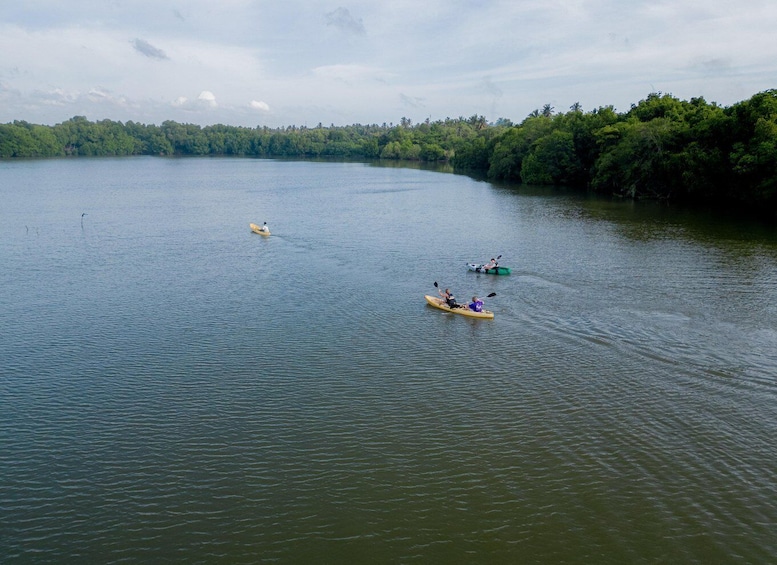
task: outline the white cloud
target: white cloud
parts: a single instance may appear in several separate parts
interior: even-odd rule
[[[118,106],[126,106],[130,103],[125,97],[118,95],[108,90],[100,88],[92,88],[86,95],[86,97],[89,101]]]
[[[215,107],[218,105],[216,101],[215,95],[209,91],[201,91],[197,99],[202,102],[211,107]]]
[[[623,111],[655,89],[686,99],[699,95],[727,106],[777,84],[776,3],[759,0],[740,5],[722,0],[553,0],[429,1],[398,0],[388,3],[357,0],[341,5],[322,0],[289,0],[283,3],[258,3],[252,0],[225,0],[228,10],[207,0],[192,0],[173,9],[152,0],[113,2],[36,0],[34,9],[20,9],[17,2],[0,2],[0,97],[0,123],[21,119],[41,123],[57,123],[75,115],[159,123],[167,119],[255,126],[258,119],[271,126],[321,122],[338,124],[395,122],[404,115],[414,121],[479,114],[491,119],[504,117],[519,121],[546,102],[562,110],[579,101],[586,110],[609,104]]]
[[[250,107],[254,109],[266,112],[269,112],[270,108],[268,104],[262,101],[252,100],[249,104]]]

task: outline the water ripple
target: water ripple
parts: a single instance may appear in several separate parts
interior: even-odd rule
[[[71,177],[96,205],[88,229],[69,231],[58,212],[34,238],[11,226],[36,207],[19,195],[4,200],[0,312],[0,562],[346,562],[717,562],[722,554],[764,564],[775,554],[775,449],[770,440],[777,433],[774,245],[687,238],[681,228],[668,232],[604,220],[577,200],[505,193],[467,178],[378,169],[378,184],[357,164],[320,164],[336,176],[326,184],[304,164],[230,160],[229,175],[214,160],[148,161],[151,184],[106,197],[101,192],[104,164],[40,163],[17,182]],[[488,294],[497,318],[487,324],[428,310],[421,296],[442,278],[458,292]],[[496,246],[513,252],[514,276],[492,277],[469,274],[460,266]],[[248,235],[245,211],[258,209],[283,219],[270,239]],[[487,222],[475,234],[461,229],[470,214],[458,202],[481,201]],[[128,179],[143,172],[122,170],[108,176]],[[160,177],[172,192],[158,193]]]

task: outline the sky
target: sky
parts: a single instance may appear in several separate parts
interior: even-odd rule
[[[20,120],[50,126],[80,115],[88,119],[159,124],[166,120],[202,125],[219,124],[252,127],[270,127],[399,123],[403,117],[415,123],[478,115],[492,122],[502,117],[518,124],[533,111],[547,105],[562,113],[578,102],[586,112],[608,105],[623,113],[655,91],[684,100],[699,97],[726,107],[777,86],[777,0],[413,0],[0,0],[0,124]]]

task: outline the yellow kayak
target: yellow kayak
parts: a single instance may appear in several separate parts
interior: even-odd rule
[[[428,304],[439,309],[468,317],[492,319],[494,318],[494,313],[488,310],[484,310],[480,312],[476,312],[465,306],[451,309],[443,299],[425,294],[425,298]]]
[[[267,236],[271,235],[269,230],[267,229],[262,230],[262,227],[257,225],[258,224],[250,223],[249,225],[252,231],[255,233],[262,235]]]

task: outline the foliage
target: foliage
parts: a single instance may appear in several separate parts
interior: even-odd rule
[[[0,158],[30,158],[35,157],[58,156],[63,154],[61,147],[50,128],[43,126],[30,124],[26,122],[15,121],[11,124],[0,124]]]
[[[0,159],[73,156],[170,155],[222,155],[260,157],[379,159],[451,162],[455,171],[486,174],[489,178],[536,184],[569,185],[628,198],[647,198],[746,208],[777,219],[777,90],[767,90],[726,109],[697,97],[684,102],[668,94],[652,93],[622,114],[607,105],[586,113],[577,102],[565,113],[555,113],[550,103],[534,111],[517,125],[503,118],[490,125],[482,115],[414,124],[404,117],[396,124],[275,128],[216,125],[204,127],[165,120],[160,126],[106,120],[91,122],[81,115],[51,127],[19,121],[0,125]]]

